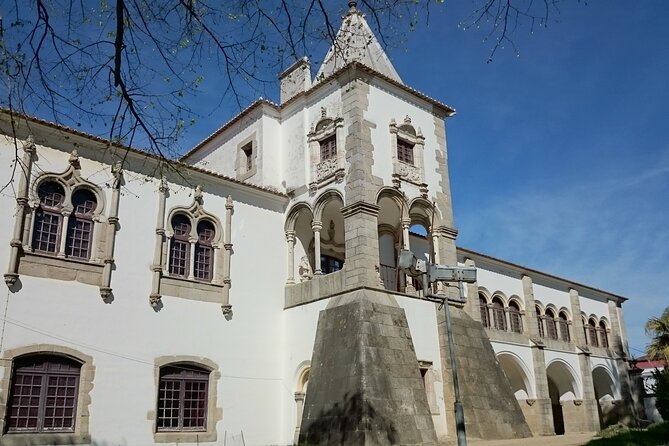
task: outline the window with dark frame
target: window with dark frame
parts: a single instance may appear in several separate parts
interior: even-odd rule
[[[561,340],[567,342],[571,341],[569,330],[569,325],[567,316],[564,312],[560,312],[558,318],[559,335]]]
[[[499,298],[495,297],[492,302],[492,307],[493,319],[495,328],[499,330],[506,331],[506,320],[504,308],[503,304]]]
[[[6,425],[7,433],[21,433],[74,432],[75,426],[77,401],[81,364],[68,358],[51,355],[31,355],[14,360],[11,380],[10,395],[7,405]]]
[[[412,165],[414,165],[414,145],[404,140],[397,138],[397,157],[399,161]]]
[[[320,160],[323,161],[336,158],[337,151],[336,140],[336,136],[334,134],[320,141]]]
[[[587,327],[587,343],[592,346],[599,347],[599,344],[597,334],[597,326],[596,322],[592,319],[591,318],[588,322]]]
[[[38,190],[39,206],[36,211],[32,239],[32,249],[38,252],[56,254],[59,249],[62,220],[62,209],[65,196],[65,192],[63,187],[55,181],[46,181],[39,185]]]
[[[554,340],[558,340],[557,326],[555,318],[555,315],[553,311],[548,308],[545,313],[545,318],[544,316],[546,326],[546,330],[547,338]]]
[[[599,343],[601,347],[605,348],[609,348],[609,342],[607,334],[607,329],[605,323],[602,321],[600,321],[599,326],[597,330],[599,334]]]
[[[91,191],[87,189],[78,189],[72,196],[73,211],[69,219],[66,243],[66,254],[69,256],[87,260],[90,258],[93,230],[93,220],[94,212],[97,207],[97,200],[95,194]]]
[[[522,325],[522,320],[521,315],[520,308],[516,302],[511,301],[508,308],[510,324],[510,328],[512,332],[518,333],[522,333],[523,330]]]
[[[213,276],[214,250],[212,245],[215,235],[215,228],[213,224],[206,220],[202,220],[197,225],[198,242],[196,244],[195,248],[194,271],[194,277],[200,280],[211,281]]]
[[[189,239],[191,230],[191,223],[189,218],[181,214],[177,214],[172,219],[171,223],[173,231],[173,235],[170,246],[169,255],[169,273],[177,276],[186,277],[190,271],[188,269],[190,253],[190,243]]]
[[[329,274],[341,270],[343,266],[343,261],[334,257],[327,255],[321,255],[321,270],[322,274]]]
[[[188,431],[207,431],[208,389],[209,371],[192,365],[184,365],[163,366],[160,371],[158,393],[156,431],[161,432]]]
[[[490,323],[488,310],[487,301],[483,295],[479,295],[479,301],[481,317],[481,321],[484,327],[486,328],[490,328]]]
[[[538,331],[540,337],[545,337],[545,334],[543,322],[543,317],[541,313],[540,307],[536,307],[536,317],[537,321]]]

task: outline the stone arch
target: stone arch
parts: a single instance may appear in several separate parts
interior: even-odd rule
[[[615,404],[615,400],[619,399],[619,393],[613,373],[605,365],[598,365],[593,368],[592,373],[593,386],[595,394],[595,398],[597,405],[600,427],[604,428],[617,422],[619,418],[617,412]]]
[[[286,221],[284,226],[289,249],[288,256],[289,265],[288,278],[288,283],[294,283],[293,279],[297,277],[298,281],[302,281],[310,279],[313,275],[315,268],[313,261],[313,254],[310,250],[313,245],[314,233],[312,228],[313,216],[313,211],[311,206],[305,202],[298,202],[292,206],[287,215]]]
[[[328,189],[318,196],[314,204],[313,228],[315,237],[320,236],[319,241],[318,249],[316,249],[314,237],[313,259],[312,265],[314,265],[316,273],[320,272],[325,274],[340,270],[345,260],[345,245],[344,218],[341,211],[344,201],[340,192],[335,189]]]
[[[506,351],[497,354],[497,359],[509,382],[517,400],[524,400],[534,398],[534,390],[531,385],[530,377],[531,375],[530,370],[521,358],[514,353]]]
[[[299,366],[296,381],[295,391],[296,413],[296,424],[293,444],[298,444],[299,436],[300,431],[304,406],[310,373],[311,366],[309,361],[305,361]]]
[[[566,414],[563,410],[563,405],[569,404],[577,401],[577,396],[581,393],[574,369],[566,362],[560,359],[555,359],[547,365],[546,372],[551,403],[552,408],[553,422],[556,435],[563,435],[567,431],[566,426],[579,423],[573,420],[576,416],[573,410],[568,410]]]
[[[581,392],[579,381],[577,377],[578,375],[571,365],[565,361],[560,359],[556,359],[547,364],[546,372],[549,379],[553,381],[559,394],[559,401],[575,400],[580,398]]]
[[[403,291],[407,280],[396,267],[396,260],[400,249],[408,247],[405,239],[408,235],[408,206],[404,196],[394,188],[384,187],[377,194],[376,202],[380,212],[377,217],[378,225],[379,259],[379,272],[384,287],[389,290],[396,291]]]
[[[409,202],[409,216],[412,224],[418,223],[424,225],[427,230],[430,230],[432,226],[437,227],[441,225],[441,216],[437,208],[431,202],[424,198],[420,197],[416,197]]]

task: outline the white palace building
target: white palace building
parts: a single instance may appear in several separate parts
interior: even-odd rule
[[[0,304],[0,445],[90,444],[95,445],[211,444],[228,445],[351,444],[440,444],[454,441],[453,393],[442,307],[424,299],[417,283],[395,267],[399,249],[407,248],[440,264],[476,266],[478,282],[463,286],[464,299],[450,305],[468,438],[508,438],[596,431],[609,424],[633,419],[622,307],[627,298],[457,246],[449,180],[445,121],[455,110],[404,84],[353,2],[335,43],[313,78],[308,59],[300,60],[281,75],[281,104],[259,99],[169,167],[161,158],[37,118],[0,112],[0,180],[13,183],[0,194],[0,264],[6,285]],[[435,291],[453,293],[453,288],[439,284]]]

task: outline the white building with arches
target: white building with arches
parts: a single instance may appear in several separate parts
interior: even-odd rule
[[[396,268],[399,249],[409,249],[438,263],[476,266],[479,280],[463,289],[463,298],[441,283],[433,291],[454,297],[455,341],[463,387],[467,428],[471,437],[495,438],[591,431],[632,416],[622,304],[626,298],[456,246],[447,157],[445,122],[454,109],[404,84],[353,2],[335,44],[312,79],[309,60],[299,60],[281,75],[281,104],[259,99],[183,156],[172,162],[37,118],[0,111],[0,178],[2,182],[0,226],[1,266],[7,288],[3,294],[0,345],[0,444],[291,444],[301,441],[332,442],[335,434],[353,444],[350,425],[317,432],[320,415],[335,417],[361,403],[390,444],[437,444],[454,438],[453,398],[442,309],[422,297],[422,286]],[[344,317],[340,334],[326,336],[328,315],[340,310]],[[360,389],[360,399],[336,400],[345,389]],[[365,353],[358,375],[350,352]],[[344,310],[357,302],[365,302],[358,313]],[[343,58],[336,45],[349,49]]]

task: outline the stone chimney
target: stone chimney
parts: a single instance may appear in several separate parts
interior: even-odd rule
[[[305,91],[311,87],[311,80],[310,61],[306,56],[297,61],[282,73],[279,75],[280,85],[280,103],[282,104],[298,94]]]

